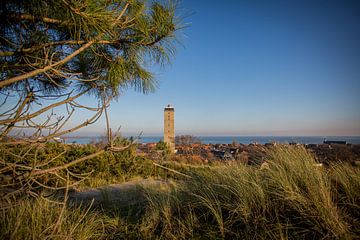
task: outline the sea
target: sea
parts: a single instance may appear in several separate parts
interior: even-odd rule
[[[331,141],[338,140],[343,140],[348,143],[355,144],[360,144],[360,136],[302,136],[196,136],[205,144],[229,144],[235,142],[243,144],[257,143],[262,144],[273,142],[282,143],[289,143],[312,144],[319,144],[323,143],[324,139]],[[64,137],[65,143],[74,143],[81,144],[96,143],[105,139],[102,137]],[[161,136],[143,136],[139,138],[133,137],[140,143],[154,143],[158,142],[164,138]]]

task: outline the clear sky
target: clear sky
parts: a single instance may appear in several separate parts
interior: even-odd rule
[[[144,135],[161,135],[163,130],[163,108],[169,103],[175,106],[175,125],[177,134],[214,135],[360,135],[360,1],[342,0],[335,1],[329,0],[294,1],[290,0],[239,0],[217,1],[183,0],[180,4],[180,14],[187,16],[183,22],[191,24],[179,36],[183,46],[178,46],[176,56],[171,65],[162,70],[156,70],[156,76],[160,83],[158,90],[151,95],[142,95],[133,91],[126,91],[110,108],[111,125],[114,129],[122,125],[122,132],[126,134],[136,134],[142,131]],[[105,123],[101,121],[81,132],[89,134],[104,133]]]

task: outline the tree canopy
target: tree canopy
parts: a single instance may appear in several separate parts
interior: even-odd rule
[[[88,121],[85,125],[98,119],[111,99],[118,96],[121,89],[132,88],[143,93],[153,92],[156,87],[157,83],[150,69],[153,65],[162,65],[168,63],[174,54],[176,41],[175,33],[180,27],[180,21],[175,14],[176,5],[157,1],[147,2],[143,0],[26,0],[3,0],[0,5],[0,67],[0,91],[3,101],[2,106],[8,109],[0,117],[0,127],[2,127],[2,137],[6,136],[13,128],[20,127],[15,123],[23,123],[62,105],[66,105],[69,114],[76,108],[86,109],[74,100],[86,94],[94,95],[100,102],[98,110],[102,112]],[[35,104],[41,105],[50,99],[53,103],[35,112],[31,112],[31,106]],[[27,123],[27,127],[40,128],[42,124]],[[88,109],[94,111],[94,107]],[[16,104],[10,106],[11,102]]]
[[[4,0],[1,4],[0,14],[1,18],[0,61],[1,66],[0,85],[1,89],[20,89],[28,91],[49,93],[65,91],[70,86],[79,89],[92,89],[91,93],[98,93],[99,89],[106,87],[108,94],[117,94],[119,87],[133,87],[145,93],[154,90],[155,84],[153,76],[146,67],[153,63],[165,63],[174,52],[174,32],[179,27],[175,15],[175,6],[170,4],[166,5],[155,2],[149,4],[140,0],[119,1],[75,0]]]
[[[1,155],[0,171],[11,183],[0,182],[0,194],[7,200],[22,194],[38,196],[36,192],[39,186],[51,189],[47,184],[48,179],[66,184],[56,189],[69,189],[68,181],[64,176],[74,175],[68,168],[107,152],[112,154],[132,147],[133,141],[119,141],[120,135],[111,131],[107,109],[111,100],[117,97],[121,89],[132,88],[143,93],[147,93],[155,90],[156,82],[150,70],[153,65],[168,63],[174,53],[176,41],[175,33],[180,27],[180,22],[175,14],[176,6],[170,3],[166,4],[155,0],[148,3],[143,0],[2,0],[0,4],[0,109],[0,149]],[[68,134],[95,122],[105,114],[108,141],[95,152],[63,162],[57,160],[69,150],[67,144],[60,144],[61,152],[47,159],[39,157],[38,151],[47,148],[48,141],[60,141],[59,137]],[[73,112],[91,111],[90,118],[79,117],[80,123],[67,124],[74,118]],[[96,100],[80,102],[81,97],[90,94]],[[32,133],[23,135],[24,129]],[[77,175],[80,180],[85,176]]]

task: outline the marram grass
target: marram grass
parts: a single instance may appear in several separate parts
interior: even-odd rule
[[[90,239],[100,239],[103,235],[103,223],[101,218],[99,218],[97,213],[88,211],[88,208],[74,207],[75,208],[66,207],[63,212],[63,206],[60,204],[53,203],[43,199],[26,199],[8,209],[0,210],[0,239],[77,239],[81,240]]]
[[[44,238],[55,239],[123,239],[355,239],[360,237],[360,169],[343,163],[322,167],[317,166],[314,156],[302,147],[276,147],[268,152],[266,160],[268,165],[264,169],[257,166],[247,166],[242,164],[227,166],[198,167],[194,168],[186,166],[183,170],[192,178],[179,180],[171,186],[167,192],[152,187],[144,188],[147,200],[140,215],[134,215],[131,209],[127,215],[114,210],[92,209],[88,211],[82,207],[66,207],[59,226],[55,225],[61,213],[61,207],[39,200],[32,201],[26,200],[19,205],[1,212],[0,227],[0,239],[40,239]],[[181,171],[181,166],[177,166],[177,170]]]
[[[144,221],[152,219],[146,231],[173,239],[201,238],[206,239],[351,239],[359,237],[359,215],[360,173],[359,169],[342,164],[327,168],[317,166],[313,155],[303,148],[299,147],[279,147],[269,151],[267,159],[268,167],[263,169],[241,165],[233,166],[221,166],[203,169],[191,172],[192,179],[183,183],[177,190],[167,196],[156,194],[149,190],[148,195],[150,206]]]

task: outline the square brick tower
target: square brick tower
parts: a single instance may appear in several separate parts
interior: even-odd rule
[[[167,105],[164,109],[164,142],[167,143],[170,148],[171,152],[174,153],[175,151],[175,139],[174,120],[174,107],[170,105]]]

